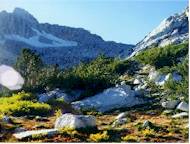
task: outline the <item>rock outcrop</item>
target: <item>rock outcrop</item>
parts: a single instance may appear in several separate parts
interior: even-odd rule
[[[73,102],[72,104],[74,108],[79,109],[94,109],[98,111],[103,112],[109,111],[115,109],[121,108],[130,107],[137,105],[143,104],[147,102],[142,98],[136,96],[134,90],[131,90],[131,87],[127,85],[124,84],[120,85],[120,86],[107,89],[101,93],[100,93],[96,95],[85,99],[80,101]]]
[[[135,55],[139,52],[152,46],[157,46],[162,47],[171,44],[178,44],[182,42],[187,41],[189,38],[189,32],[188,27],[189,29],[188,14],[189,8],[186,8],[182,13],[171,16],[163,20],[158,27],[157,27],[151,32],[147,35],[146,35],[144,39],[138,43],[136,45],[134,48],[134,52],[132,53],[130,57],[134,56]]]

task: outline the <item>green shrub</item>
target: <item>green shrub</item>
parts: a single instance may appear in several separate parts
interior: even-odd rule
[[[108,133],[106,132],[108,131],[103,131],[103,133],[90,134],[90,136],[89,137],[92,142],[103,142],[108,141],[109,137]]]
[[[35,103],[34,96],[28,93],[21,92],[17,94],[14,94],[10,97],[0,98],[0,114],[12,115],[16,116],[31,115],[46,115],[50,113],[51,109],[50,105],[46,104],[43,104],[36,102]]]
[[[135,58],[136,60],[144,64],[149,64],[156,67],[157,68],[163,68],[165,66],[172,66],[176,64],[179,61],[178,58],[186,56],[188,53],[188,43],[182,43],[184,44],[175,45],[171,45],[163,47],[156,48],[158,47],[151,48],[139,53]]]
[[[108,58],[104,56],[99,56],[98,58],[94,60],[89,63],[82,63],[78,66],[75,67],[69,70],[66,70],[60,73],[58,77],[58,82],[62,88],[71,89],[82,89],[85,91],[82,93],[82,97],[85,97],[90,96],[102,91],[103,90],[114,85],[118,80],[119,76],[128,70],[130,72],[131,63],[133,62],[129,61],[121,61],[117,59],[109,58]]]
[[[120,138],[124,141],[127,142],[138,142],[139,141],[137,136],[131,135],[127,135],[123,137]]]

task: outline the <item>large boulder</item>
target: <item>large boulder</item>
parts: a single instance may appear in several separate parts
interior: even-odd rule
[[[167,109],[175,109],[176,107],[180,102],[179,100],[174,100],[170,101],[166,101],[161,103],[162,107],[166,108]]]
[[[80,101],[78,101],[71,103],[74,108],[79,109],[94,109],[98,111],[103,112],[109,111],[115,109],[127,107],[131,107],[136,105],[143,104],[147,102],[143,99],[135,96],[135,91],[130,89],[132,88],[131,87],[127,85],[124,84],[117,87],[110,88],[103,91],[103,92],[91,97],[89,97]]]
[[[177,106],[177,109],[184,111],[188,111],[187,112],[189,111],[189,106],[186,102],[182,102],[178,104],[180,105]]]
[[[62,128],[69,128],[76,129],[85,128],[92,127],[96,127],[96,120],[94,116],[86,115],[76,115],[69,113],[65,113],[67,114],[63,114],[61,117],[57,118],[56,122],[55,123],[55,128],[61,129]]]

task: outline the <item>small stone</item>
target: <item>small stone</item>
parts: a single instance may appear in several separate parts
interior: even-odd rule
[[[26,129],[22,127],[19,127],[15,129],[14,132],[17,133],[26,131]]]
[[[151,123],[150,121],[146,120],[145,120],[142,126],[144,128],[150,127]]]
[[[10,117],[6,116],[3,116],[2,121],[5,123],[10,123],[11,121]]]
[[[137,85],[142,83],[139,79],[135,79],[133,82],[133,84]]]
[[[115,121],[114,122],[112,125],[112,127],[116,127],[116,126],[125,124],[128,120],[127,118],[121,118],[119,119],[118,119]]]
[[[128,113],[127,112],[123,112],[119,114],[115,119],[117,120],[118,119],[125,118],[126,117]]]
[[[126,85],[126,83],[127,82],[123,81],[119,84],[124,85]]]
[[[176,109],[178,109],[182,111],[187,111],[188,113],[189,109],[189,105],[185,102],[181,102],[181,104],[180,102]]]

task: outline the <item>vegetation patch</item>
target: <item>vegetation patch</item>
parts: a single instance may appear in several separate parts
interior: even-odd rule
[[[101,132],[103,133],[90,134],[89,138],[90,138],[91,141],[96,142],[104,142],[108,141],[109,137],[108,132],[106,131]]]
[[[51,108],[51,106],[47,104],[43,104],[41,103],[35,102],[34,96],[32,94],[23,92],[19,92],[18,94],[14,94],[10,97],[5,97],[0,98],[0,114],[7,115],[21,116],[28,115],[38,115],[42,116],[50,114]]]

